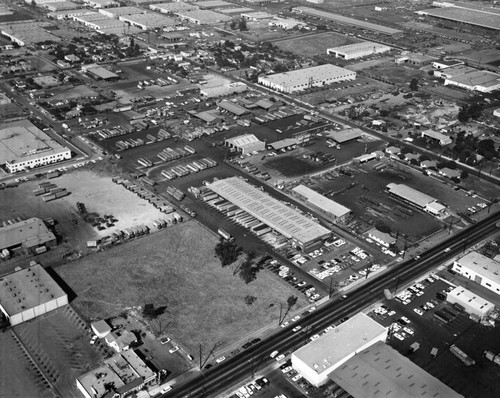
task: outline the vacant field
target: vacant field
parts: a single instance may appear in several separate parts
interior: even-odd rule
[[[300,56],[309,57],[326,54],[326,50],[329,48],[360,42],[361,40],[334,33],[321,33],[280,41],[279,40],[273,43],[282,50],[291,52]]]
[[[115,316],[134,306],[143,306],[148,303],[167,307],[163,319],[165,323],[170,322],[167,333],[194,352],[200,343],[207,347],[217,342],[227,343],[236,340],[250,331],[265,325],[279,316],[279,302],[286,302],[287,297],[298,293],[289,286],[280,283],[266,271],[262,271],[257,280],[246,286],[238,276],[233,276],[232,268],[222,268],[212,252],[218,239],[193,221],[176,227],[85,258],[61,267],[56,270],[77,296],[73,304],[90,320]],[[247,295],[258,297],[250,307],[243,300]],[[298,305],[304,305],[306,300],[299,298]]]

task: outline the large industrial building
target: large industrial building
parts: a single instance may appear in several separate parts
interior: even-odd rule
[[[67,295],[44,269],[39,263],[31,267],[0,277],[0,309],[12,326],[28,321],[65,305],[69,303]]]
[[[390,51],[392,47],[375,42],[363,41],[365,42],[356,43],[327,49],[327,54],[335,56],[337,58],[341,58],[347,60],[360,58],[365,57],[371,55],[384,53]]]
[[[157,11],[163,13],[170,14],[174,14],[178,12],[185,11],[199,10],[199,6],[178,1],[180,2],[175,2],[155,4],[150,5],[150,10]]]
[[[38,218],[32,218],[4,226],[0,226],[0,251],[5,249],[9,250],[15,250],[20,248],[28,253],[34,254],[39,247],[52,247],[56,245],[56,239],[54,235],[47,227],[43,221]]]
[[[246,134],[235,137],[226,139],[224,142],[225,146],[240,153],[244,155],[265,150],[265,142],[259,140],[255,135],[251,134]]]
[[[466,90],[484,93],[490,93],[494,91],[500,90],[500,75],[496,73],[483,70],[476,70],[445,79],[444,84],[458,87]]]
[[[141,14],[125,15],[119,16],[119,20],[126,22],[143,30],[149,30],[159,28],[168,27],[172,27],[180,24],[180,22],[173,18],[171,18],[155,13],[143,13]]]
[[[12,173],[69,159],[71,158],[71,151],[51,138],[27,120],[21,120],[7,123],[0,125],[0,166],[5,167],[8,172]]]
[[[452,267],[452,270],[485,287],[499,295],[500,293],[500,263],[477,252],[473,251],[460,258],[455,260]]]
[[[416,11],[417,14],[434,18],[447,20],[460,23],[461,24],[467,24],[483,28],[495,30],[500,30],[500,10],[496,8],[461,2],[455,3],[446,1],[444,2],[435,2],[432,4],[441,8],[435,8]]]
[[[350,209],[330,199],[307,187],[303,185],[299,185],[292,189],[293,193],[316,211],[321,214],[335,221],[341,221],[346,219],[351,213]]]
[[[292,240],[293,243],[305,250],[316,245],[331,236],[331,232],[316,222],[305,216],[296,210],[288,206],[252,185],[237,177],[232,177],[216,181],[208,185],[208,188],[223,198],[227,200],[287,238]]]
[[[60,42],[61,39],[45,30],[50,24],[43,22],[34,22],[26,23],[23,21],[22,23],[18,22],[14,22],[6,24],[2,24],[0,28],[1,30],[1,34],[7,37],[14,42],[21,46],[46,42]]]
[[[293,368],[297,371],[310,383],[315,386],[320,386],[329,381],[329,375],[347,361],[361,351],[369,347],[378,342],[384,342],[387,337],[387,329],[363,313],[359,313],[350,319],[313,341],[292,353],[291,359]]]
[[[247,91],[248,87],[245,83],[241,82],[232,82],[230,83],[213,86],[200,85],[200,94],[204,97],[209,98],[213,98],[220,97],[243,92]]]
[[[258,77],[258,83],[277,91],[287,93],[299,92],[312,87],[321,87],[333,83],[347,81],[356,79],[356,72],[351,71],[340,67],[328,64],[318,66],[297,70],[290,71],[266,76],[264,75]]]
[[[446,206],[440,203],[434,198],[428,195],[417,190],[402,184],[389,183],[386,188],[389,193],[433,215],[437,216],[441,216],[445,214]]]
[[[452,304],[458,304],[464,308],[467,313],[477,316],[479,319],[483,319],[493,312],[495,308],[495,305],[489,301],[466,289],[460,286],[454,287],[454,289],[447,293],[446,301]]]
[[[77,378],[76,384],[81,393],[87,398],[104,398],[108,397],[119,398],[129,396],[147,386],[154,384],[157,380],[157,374],[132,350],[127,350],[105,360],[103,365]]]
[[[228,22],[232,20],[232,17],[219,13],[209,10],[195,10],[191,11],[180,11],[175,13],[181,20],[185,20],[198,25],[211,24],[223,22]]]
[[[354,398],[414,398],[418,397],[437,398],[465,398],[459,394],[391,347],[381,341],[376,343],[358,353],[330,374],[329,378]]]
[[[344,25],[351,27],[352,26],[382,34],[387,35],[395,36],[404,34],[402,30],[401,30],[379,25],[365,21],[347,17],[337,14],[308,7],[294,7],[292,11],[302,14],[304,14],[335,22]]]

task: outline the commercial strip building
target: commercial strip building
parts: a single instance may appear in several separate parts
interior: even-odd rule
[[[0,309],[12,326],[28,321],[65,305],[69,303],[67,295],[45,270],[39,263],[30,267],[1,277],[0,280]]]
[[[341,58],[347,60],[360,58],[371,55],[384,53],[390,51],[392,48],[389,46],[374,42],[364,41],[365,42],[351,44],[327,49],[327,55],[333,55],[337,58]]]
[[[20,221],[6,226],[0,227],[0,251],[7,250],[13,250],[21,248],[23,250],[27,253],[35,254],[37,248],[42,247],[48,248],[56,245],[57,243],[56,238],[41,219],[37,218],[31,218],[29,219]]]
[[[213,182],[207,186],[211,190],[268,226],[288,239],[292,240],[293,244],[300,247],[305,250],[318,244],[331,236],[331,232],[316,222],[305,216],[298,211],[288,206],[252,185],[237,177],[231,177]]]
[[[500,13],[498,13],[498,9],[487,7],[469,7],[465,8],[464,3],[460,3],[460,5],[449,2],[434,2],[433,5],[437,5],[439,4],[444,8],[435,8],[416,11],[418,15],[447,20],[456,22],[494,30],[500,30]]]
[[[434,198],[428,195],[417,190],[402,184],[389,183],[386,187],[387,191],[391,194],[431,214],[436,216],[440,216],[445,215],[446,206],[440,203]]]
[[[292,189],[293,194],[303,201],[317,212],[329,218],[334,221],[344,221],[351,213],[350,209],[330,199],[307,187],[303,185],[299,185]]]
[[[476,70],[445,79],[444,84],[445,86],[449,85],[454,86],[471,91],[477,91],[483,93],[490,93],[494,91],[500,90],[500,75],[493,72],[482,70]]]
[[[460,258],[455,260],[452,266],[452,270],[473,281],[500,295],[500,263],[477,252],[473,251]]]
[[[355,19],[332,13],[315,9],[308,7],[295,7],[291,10],[300,14],[304,14],[328,20],[344,25],[351,27],[352,26],[382,34],[394,36],[404,34],[401,30],[383,26],[365,21]]]
[[[229,138],[224,141],[224,145],[229,148],[234,150],[243,155],[250,154],[253,152],[257,152],[265,150],[265,142],[260,141],[255,135],[251,134],[247,134],[231,138]]]
[[[489,301],[462,287],[459,286],[454,288],[454,289],[447,293],[446,301],[452,304],[457,304],[463,307],[467,313],[477,316],[481,320],[490,314],[495,309],[495,305]]]
[[[329,378],[354,398],[409,398],[422,397],[445,398],[465,398],[459,394],[391,347],[380,341],[358,353],[330,374]]]
[[[439,142],[440,146],[448,145],[452,143],[452,139],[451,137],[441,133],[434,130],[428,129],[429,130],[422,131],[421,135],[422,137],[429,138],[433,140]]]
[[[133,393],[138,391],[145,386],[155,384],[157,380],[157,374],[132,350],[127,350],[112,357],[104,361],[104,365],[97,368],[77,378],[76,384],[81,393],[87,398],[105,398],[109,397],[118,398],[129,396]]]
[[[8,172],[12,173],[69,159],[71,158],[71,151],[51,138],[27,120],[22,120],[6,123],[0,125],[0,166],[4,166]]]
[[[358,313],[350,319],[313,341],[292,353],[291,357],[292,367],[302,375],[308,382],[317,387],[322,385],[328,382],[330,374],[359,352],[369,347],[378,342],[384,342],[387,337],[387,329],[363,313]]]
[[[304,90],[313,87],[320,87],[337,82],[347,81],[356,79],[356,72],[351,71],[340,67],[328,64],[318,66],[297,70],[290,71],[266,76],[262,75],[258,77],[258,83],[277,91],[288,93],[292,93]]]

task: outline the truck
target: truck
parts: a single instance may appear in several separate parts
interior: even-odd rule
[[[467,366],[471,366],[475,364],[477,362],[471,358],[463,351],[458,347],[455,345],[451,345],[450,347],[450,351],[458,358]]]
[[[231,241],[234,239],[231,234],[230,234],[226,231],[221,228],[219,228],[217,232],[219,233],[217,234],[223,238],[223,239]]]

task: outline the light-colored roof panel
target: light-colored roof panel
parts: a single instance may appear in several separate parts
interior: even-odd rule
[[[456,8],[454,7],[447,7],[443,8],[436,8],[418,11],[417,13],[450,20],[488,28],[498,30],[500,30],[500,15],[493,13],[489,13],[477,10]]]
[[[308,202],[332,214],[336,217],[341,217],[345,216],[350,213],[350,209],[330,199],[307,187],[303,185],[299,185],[292,190],[297,193],[306,197]]]
[[[464,288],[460,286],[454,287],[454,289],[447,293],[447,301],[459,301],[464,303],[468,306],[475,309],[479,312],[488,312],[494,309],[495,305],[491,302],[479,296],[475,293]]]
[[[213,191],[279,232],[287,238],[292,238],[303,244],[313,242],[330,234],[329,230],[295,210],[289,207],[241,179],[236,177],[231,177],[214,182],[207,186]]]
[[[472,270],[473,271],[499,284],[500,284],[500,263],[475,251],[474,251],[469,253],[457,260],[456,259],[457,263]]]
[[[437,398],[464,398],[462,396],[389,346],[382,342],[378,342],[350,359],[334,371],[329,377],[353,397],[390,398],[414,398],[418,397]]]
[[[334,329],[324,334],[319,338],[302,347],[292,354],[311,368],[315,369],[317,373],[321,373],[327,370],[361,348],[370,341],[386,335],[387,329],[363,313],[358,313],[350,319],[339,325]]]
[[[427,205],[437,200],[436,199],[428,195],[410,187],[403,184],[390,183],[386,186],[389,192],[413,203],[423,208]]]
[[[366,41],[362,41],[364,42],[350,44],[336,47],[328,49],[328,51],[341,52],[339,53],[350,54],[367,51],[375,50],[375,49],[379,51],[384,49],[389,50],[392,48],[389,46],[374,42]]]

